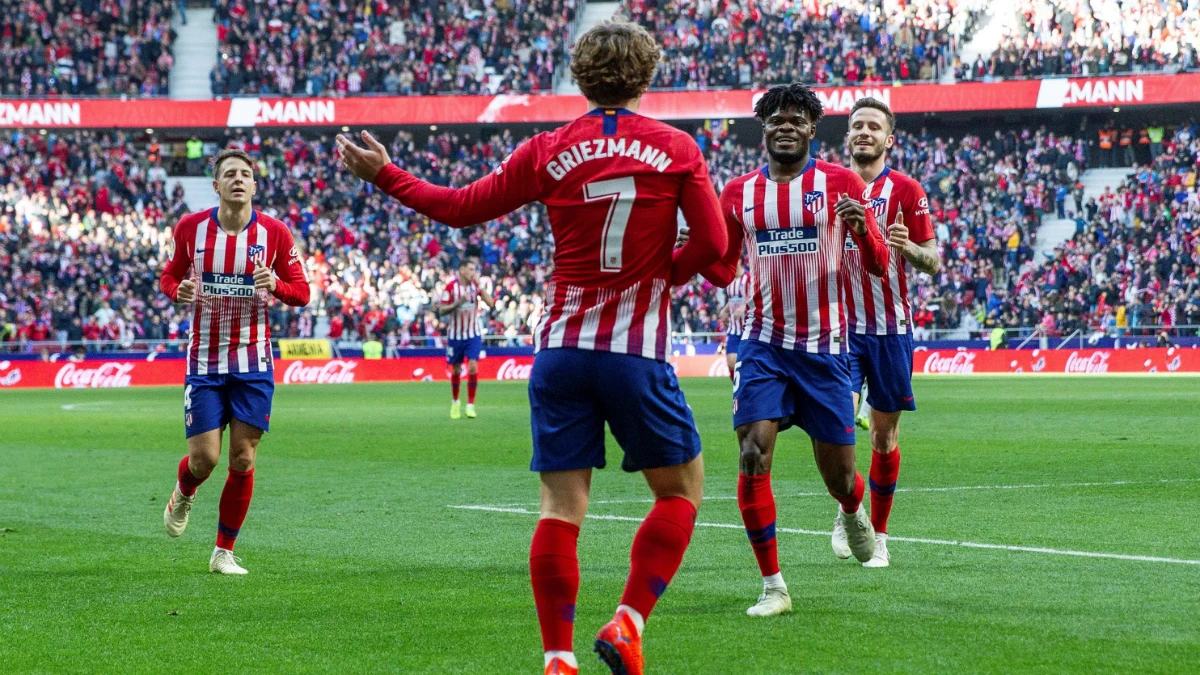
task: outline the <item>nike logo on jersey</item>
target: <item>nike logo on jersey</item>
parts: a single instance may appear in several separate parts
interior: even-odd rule
[[[763,206],[761,204],[757,204],[752,206],[751,206],[744,209],[744,213],[748,213],[757,209],[761,206]]]

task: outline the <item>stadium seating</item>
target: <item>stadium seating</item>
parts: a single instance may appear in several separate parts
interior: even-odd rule
[[[450,93],[528,92],[549,90],[569,44],[575,16],[574,0],[537,0],[519,3],[462,1],[441,4],[382,0],[319,1],[304,3],[252,3],[241,0],[218,0],[215,5],[220,55],[211,77],[214,95],[269,94],[324,96],[367,94],[416,95]]]
[[[101,96],[162,96],[167,94],[169,74],[174,62],[171,47],[175,37],[171,20],[174,3],[168,0],[83,0],[75,3],[58,0],[40,0],[27,2],[5,2],[0,13],[0,95],[14,97]]]

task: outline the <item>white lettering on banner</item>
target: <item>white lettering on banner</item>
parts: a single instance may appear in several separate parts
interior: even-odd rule
[[[305,366],[303,361],[295,361],[290,364],[284,373],[283,384],[340,384],[351,383],[355,381],[355,374],[356,362],[339,360],[334,359],[319,366]]]
[[[80,103],[65,103],[35,102],[14,104],[10,103],[0,103],[0,126],[80,126]]]
[[[849,113],[857,101],[864,98],[874,98],[890,106],[890,88],[818,88],[814,90],[823,106],[826,114],[835,113]],[[752,97],[751,107],[756,105],[765,92],[759,92]]]
[[[1057,108],[1074,105],[1098,105],[1139,103],[1144,101],[1144,81],[1140,78],[1071,80],[1062,78],[1041,80],[1036,108]]]
[[[939,352],[931,352],[926,359],[923,371],[927,374],[970,374],[974,372],[974,364],[975,354],[961,351],[951,356],[941,357]]]
[[[730,376],[730,373],[726,357],[723,355],[714,360],[709,367],[708,376],[711,377],[719,377],[726,378]]]
[[[336,122],[335,102],[331,100],[292,100],[269,103],[257,98],[238,98],[231,100],[227,123],[227,127],[251,127],[263,124],[322,124]]]
[[[20,368],[16,368],[6,373],[2,371],[8,370],[11,365],[11,361],[0,361],[0,387],[9,387],[14,386],[20,382],[22,375]]]
[[[520,365],[514,359],[510,358],[503,362],[498,370],[496,380],[529,380],[531,376],[532,364]]]
[[[80,367],[73,363],[68,363],[59,370],[55,378],[55,388],[126,388],[130,386],[132,379],[130,375],[136,364],[108,362],[92,369]]]
[[[1097,351],[1086,357],[1081,357],[1077,351],[1073,351],[1068,357],[1064,372],[1069,373],[1108,373],[1108,360],[1111,353]]]

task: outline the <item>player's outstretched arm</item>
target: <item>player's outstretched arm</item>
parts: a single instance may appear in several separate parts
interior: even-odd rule
[[[173,245],[171,254],[160,275],[160,290],[173,302],[186,304],[195,301],[195,285],[193,281],[184,278],[192,264],[192,253],[187,244],[186,238],[182,235],[180,224],[177,223],[173,232]]]
[[[713,188],[707,166],[697,148],[695,168],[685,179],[680,196],[680,206],[689,229],[687,241],[673,252],[671,279],[672,286],[687,283],[690,279],[723,256],[728,245],[728,237],[722,222],[721,205]]]
[[[744,234],[741,224],[734,215],[735,211],[734,201],[735,197],[734,192],[728,184],[720,197],[720,205],[727,241],[726,249],[720,257],[708,267],[701,272],[702,276],[711,283],[720,287],[726,287],[733,281],[737,274],[737,266],[742,253]]]
[[[495,219],[537,199],[540,193],[536,167],[536,153],[529,142],[524,143],[492,173],[462,188],[452,188],[434,185],[416,177],[392,163],[385,147],[368,132],[360,134],[367,148],[360,147],[344,135],[337,135],[338,151],[344,165],[360,178],[373,183],[408,207],[437,221],[456,228],[462,228]]]
[[[299,251],[290,232],[284,229],[280,235],[280,242],[275,251],[286,251],[285,255],[277,255],[273,267],[275,275],[275,288],[270,293],[289,306],[307,306],[311,299],[311,289],[300,256]]]

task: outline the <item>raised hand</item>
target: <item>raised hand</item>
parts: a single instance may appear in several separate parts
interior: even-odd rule
[[[898,211],[896,221],[888,227],[887,233],[888,237],[887,242],[890,247],[900,252],[905,251],[911,242],[909,238],[909,229],[903,224],[903,211]]]
[[[862,236],[866,233],[866,214],[865,205],[859,201],[851,198],[843,192],[835,206],[835,212],[837,216],[853,230],[855,234]]]
[[[339,134],[336,138],[338,155],[341,159],[343,165],[363,181],[373,182],[380,170],[390,162],[390,158],[386,148],[368,132],[364,130],[360,135],[366,147],[361,148],[345,135]]]
[[[276,289],[276,280],[270,269],[260,263],[256,263],[253,271],[254,283],[255,289],[263,289],[273,293]]]
[[[182,304],[189,304],[195,301],[196,293],[196,287],[195,282],[191,279],[185,279],[180,283],[177,291],[176,302]]]

